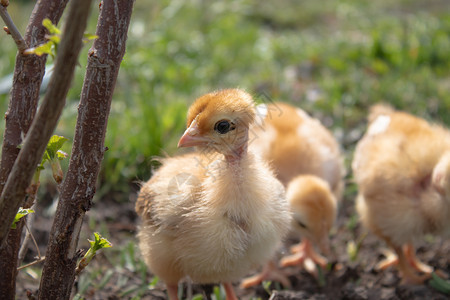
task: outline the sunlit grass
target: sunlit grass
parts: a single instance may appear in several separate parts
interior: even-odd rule
[[[431,1],[428,10],[417,1],[399,1],[395,5],[388,1],[369,2],[348,0],[315,2],[299,1],[266,2],[260,5],[251,0],[238,0],[213,3],[201,1],[187,1],[137,2],[130,28],[127,50],[120,72],[113,101],[106,139],[108,150],[105,155],[101,177],[100,196],[119,190],[118,199],[126,199],[131,181],[146,180],[151,174],[151,157],[162,153],[175,154],[177,139],[184,129],[186,109],[196,97],[207,91],[229,87],[242,87],[256,94],[263,92],[274,100],[288,101],[300,106],[324,121],[325,125],[332,129],[345,147],[351,149],[363,128],[367,107],[376,102],[384,101],[427,118],[450,124],[450,116],[446,113],[450,108],[450,83],[448,79],[450,67],[450,9],[437,0]],[[57,131],[72,140],[76,114],[76,104],[80,94],[85,61],[86,50],[80,58],[80,66],[68,99],[68,103]],[[5,75],[13,71],[15,46],[6,39],[1,45],[0,74]],[[7,96],[3,95],[1,106],[6,111]],[[93,11],[91,25],[95,24],[97,12]],[[27,19],[21,15],[20,23]]]
[[[239,0],[215,2],[199,1],[166,0],[162,1],[137,1],[130,27],[126,54],[123,60],[112,103],[105,144],[108,149],[105,153],[97,195],[98,199],[106,195],[120,201],[129,201],[130,183],[151,177],[152,156],[175,155],[177,141],[184,129],[187,106],[199,95],[216,89],[239,86],[258,96],[264,95],[274,101],[287,101],[299,106],[320,119],[335,133],[346,153],[346,167],[350,166],[353,147],[365,128],[367,109],[371,104],[383,101],[423,117],[450,125],[450,8],[445,0],[422,1],[416,0],[391,1],[387,0],[371,1],[343,0],[303,1],[292,0],[274,1]],[[79,276],[77,300],[93,291],[115,285],[121,297],[137,299],[158,284],[158,280],[151,277],[134,244],[125,242],[107,250],[109,255],[98,255],[108,263],[88,268]],[[73,83],[56,134],[70,138],[63,150],[70,154],[88,48],[92,45],[87,45],[83,50]],[[16,50],[16,46],[8,36],[2,34],[0,46],[0,78],[13,72]],[[33,3],[11,1],[10,12],[23,34]],[[97,222],[93,216],[87,223],[91,232],[98,231],[109,238],[107,224]],[[94,33],[98,10],[93,10],[87,31]],[[0,110],[3,114],[7,108],[9,95],[0,95]],[[350,184],[345,194],[346,198],[353,200],[357,186]],[[348,229],[354,231],[357,223],[356,217],[352,217],[347,224]],[[223,291],[217,286],[213,296],[217,299],[224,298]],[[360,241],[355,236],[353,253],[356,258]],[[0,129],[4,128],[4,122],[0,122]]]

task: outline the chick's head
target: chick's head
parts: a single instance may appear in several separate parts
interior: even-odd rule
[[[254,103],[251,96],[247,93],[238,89],[228,89],[206,94],[197,99],[191,106],[188,112],[187,121],[187,128],[185,132],[178,143],[178,147],[191,147],[193,146],[211,148],[218,152],[228,156],[238,156],[244,151],[246,151],[248,139],[248,131],[250,124],[255,120],[255,110]]]
[[[336,218],[336,209],[337,201],[335,197],[332,193],[327,182],[318,177],[310,175],[299,175],[288,184],[286,196],[291,208],[293,215],[294,228],[300,232],[301,236],[310,240],[319,247],[323,253],[329,254],[329,232]]]

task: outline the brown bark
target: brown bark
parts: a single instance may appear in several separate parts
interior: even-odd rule
[[[8,110],[4,117],[6,121],[2,147],[2,155],[0,165],[0,195],[19,152],[18,146],[22,141],[22,136],[25,136],[28,131],[36,112],[39,95],[40,87],[45,70],[45,66],[46,56],[39,57],[34,55],[24,56],[20,50],[16,57],[16,62],[13,83]],[[0,249],[0,293],[0,299],[14,299],[15,291],[15,283],[17,263],[17,253],[20,245],[20,241],[23,225],[23,221],[21,221],[15,230],[10,230],[7,240]],[[28,25],[25,37],[26,44],[30,47],[34,47],[45,42],[45,36],[46,30],[42,25],[43,18],[48,18],[55,24],[57,24],[64,10],[67,0],[62,1],[56,0],[44,0],[38,2],[35,6]]]
[[[35,115],[39,98],[40,87],[45,70],[46,55],[40,57],[35,55],[24,55],[17,53],[15,70],[11,95],[8,111],[5,115],[6,122],[2,148],[2,157],[0,167],[0,192],[2,191],[19,151],[17,147],[22,141],[22,136],[25,136],[29,129]],[[62,1],[56,0],[40,0],[36,5],[30,20],[25,37],[25,41],[29,47],[34,47],[45,42],[46,29],[42,25],[43,19],[48,18],[55,24],[57,24],[64,10],[67,0]]]
[[[69,16],[69,20],[75,20],[79,21],[77,26],[72,25],[66,26],[63,32],[58,55],[55,62],[54,73],[50,81],[48,90],[44,98],[40,109],[37,114],[27,135],[23,146],[14,164],[2,193],[0,200],[0,239],[1,245],[5,240],[14,217],[24,198],[26,193],[26,189],[30,184],[33,175],[37,166],[41,159],[47,144],[55,128],[65,103],[65,97],[66,97],[77,61],[78,55],[82,45],[82,39],[86,24],[86,20],[91,0],[80,0],[71,6],[77,8],[71,10]]]
[[[102,1],[96,34],[100,37],[94,43],[88,54],[88,64],[79,107],[76,129],[70,162],[66,178],[62,185],[60,198],[51,232],[39,293],[39,299],[69,299],[75,277],[75,270],[77,259],[76,250],[83,218],[85,214],[90,208],[96,187],[96,182],[105,151],[104,142],[108,117],[114,88],[119,69],[125,50],[128,29],[134,0],[120,0],[116,1]]]
[[[80,0],[71,5],[71,9],[68,16],[69,20],[76,20],[78,27],[71,23],[67,26],[63,32],[58,55],[55,62],[54,73],[50,81],[48,90],[43,100],[40,108],[33,122],[30,130],[26,137],[24,144],[14,164],[2,193],[0,201],[0,243],[3,243],[9,231],[12,221],[26,194],[26,189],[30,184],[33,175],[37,166],[41,159],[47,144],[56,126],[65,103],[65,98],[69,89],[74,70],[82,44],[82,39],[91,0]]]

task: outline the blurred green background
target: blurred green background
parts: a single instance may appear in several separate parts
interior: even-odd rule
[[[91,266],[78,280],[77,299],[91,295],[92,289],[109,291],[111,282],[121,297],[133,296],[136,300],[156,284],[157,279],[149,279],[146,266],[137,254],[135,233],[136,225],[133,204],[138,181],[146,180],[151,176],[152,156],[176,153],[176,144],[184,129],[187,108],[194,99],[204,93],[223,88],[240,87],[252,93],[258,101],[286,101],[304,109],[331,129],[342,145],[348,167],[356,143],[365,130],[367,110],[371,104],[382,101],[430,120],[450,125],[450,8],[449,0],[358,0],[270,0],[266,1],[246,0],[222,1],[190,0],[159,1],[137,0],[131,22],[127,47],[114,94],[105,145],[109,149],[105,154],[95,201],[94,212],[89,214],[80,241],[85,244],[93,231],[99,231],[115,243],[114,248],[96,259],[97,265]],[[65,109],[55,134],[70,138],[62,150],[70,153],[88,50],[92,43],[88,43],[83,50]],[[0,33],[0,82],[13,72],[16,46],[10,37]],[[23,34],[35,1],[12,0],[8,10]],[[57,196],[57,190],[47,169],[41,176],[40,201]],[[37,288],[40,270],[37,266],[19,274],[21,287],[26,287],[31,277],[32,287]],[[34,225],[35,233],[43,246],[51,224],[40,218],[41,227]],[[99,1],[93,7],[87,31],[95,34]],[[0,95],[0,113],[6,112],[9,99],[7,91]],[[346,190],[346,200],[353,201],[356,187],[351,183]],[[1,134],[5,125],[2,120],[0,127]],[[356,215],[347,222],[356,222]],[[120,202],[113,207],[110,201]],[[62,168],[67,169],[67,159]]]
[[[428,119],[450,125],[450,6],[448,0],[388,0],[366,1],[349,0],[339,1],[328,0],[314,1],[281,0],[273,1],[240,0],[230,1],[158,1],[140,0],[136,2],[130,27],[127,49],[121,68],[114,95],[105,144],[108,148],[102,167],[97,197],[109,197],[119,201],[128,201],[130,193],[136,190],[136,181],[149,179],[151,172],[151,156],[176,153],[176,141],[183,132],[187,107],[197,97],[212,90],[231,87],[241,87],[254,94],[258,101],[285,101],[293,103],[322,120],[341,142],[349,162],[354,145],[364,131],[367,108],[373,103],[383,101]],[[83,50],[63,115],[55,133],[73,140],[78,103],[86,64],[86,54],[91,42]],[[13,72],[16,49],[11,38],[1,33],[0,79]],[[23,34],[33,5],[34,1],[11,1],[9,11]],[[98,14],[98,3],[94,4],[87,32],[94,33]],[[1,94],[0,109],[3,114],[7,109],[9,94]],[[70,154],[71,142],[65,145],[64,150]],[[0,125],[3,133],[4,121]]]

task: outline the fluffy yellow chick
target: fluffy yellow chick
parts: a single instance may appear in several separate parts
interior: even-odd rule
[[[291,249],[295,254],[281,259],[282,266],[303,264],[309,272],[315,273],[315,263],[324,267],[327,263],[326,258],[315,252],[314,246],[319,246],[323,253],[328,253],[329,247],[329,232],[336,218],[337,202],[341,197],[344,184],[343,180],[344,168],[338,144],[330,132],[317,120],[311,117],[304,111],[285,103],[266,104],[257,106],[259,121],[252,127],[250,148],[261,154],[263,158],[273,166],[277,176],[287,188],[287,199],[290,204],[290,208],[293,213],[293,229],[300,233],[303,241]],[[273,265],[264,269],[262,273],[244,280],[241,285],[247,287],[257,284],[268,277],[272,277]],[[280,274],[275,274],[276,278],[280,278]]]
[[[187,129],[179,141],[178,147],[198,146],[195,152],[172,158],[162,159],[162,166],[149,181],[142,186],[136,205],[136,211],[144,220],[138,236],[140,248],[144,258],[151,271],[158,276],[166,283],[170,299],[177,299],[177,290],[178,282],[187,275],[196,283],[223,283],[228,299],[236,299],[231,282],[240,279],[252,268],[263,264],[272,257],[278,244],[289,228],[290,214],[283,186],[275,177],[268,165],[247,149],[249,127],[255,120],[255,107],[251,96],[242,90],[229,89],[207,94],[197,99],[189,110],[187,120]]]
[[[326,258],[315,252],[313,246],[317,245],[324,254],[329,254],[329,233],[336,219],[337,203],[337,199],[330,189],[328,183],[319,177],[314,175],[299,175],[289,182],[287,190],[287,196],[293,215],[293,226],[295,230],[299,232],[302,238],[302,242],[298,245],[294,246],[292,250],[296,253],[281,260],[281,265],[286,266],[306,263],[308,258],[319,265],[324,268],[328,262]],[[315,269],[308,269],[312,272]]]
[[[313,118],[301,109],[282,102],[276,102],[271,104],[262,104],[257,106],[257,120],[251,129],[250,147],[259,154],[275,168],[276,175],[286,187],[293,178],[302,174],[315,175],[325,180],[329,185],[332,192],[337,199],[341,198],[344,186],[343,177],[345,173],[339,146],[332,134],[317,119]]]
[[[429,278],[433,268],[419,261],[415,256],[413,241],[425,234],[442,234],[450,232],[450,132],[444,128],[403,112],[396,111],[389,107],[379,105],[372,107],[369,117],[369,128],[357,146],[352,167],[359,190],[356,206],[362,222],[393,249],[396,254],[378,264],[378,268],[382,269],[396,264],[405,282],[420,283]]]

